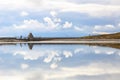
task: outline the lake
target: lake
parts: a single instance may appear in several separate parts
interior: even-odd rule
[[[119,44],[103,45],[99,44],[99,45],[94,44],[90,45],[80,44],[53,44],[55,45],[49,44],[9,44],[7,45],[0,45],[0,80],[120,80],[120,46]]]

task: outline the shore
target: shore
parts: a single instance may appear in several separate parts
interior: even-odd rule
[[[65,40],[61,41],[57,41],[53,40],[54,41],[50,40],[51,41],[47,40],[49,41],[18,41],[12,42],[14,41],[6,42],[4,41],[0,42],[0,44],[1,44],[5,43],[3,44],[7,43],[5,44],[10,43],[35,43],[48,44],[75,44],[88,43],[120,43],[120,40],[108,40],[110,41],[106,40],[102,41],[104,40],[98,40],[90,41],[86,40],[82,41],[63,41]]]
[[[23,38],[20,39],[19,37],[19,39],[15,37],[6,37],[4,38],[0,38],[0,44],[16,43],[33,43],[48,44],[76,44],[91,43],[120,43],[120,39],[83,39],[78,37],[74,38],[76,37],[72,38],[74,37],[65,38],[65,37],[58,38],[52,37],[54,38],[47,38],[43,37],[45,38],[41,37],[43,38],[38,37],[34,37],[30,38],[32,37],[28,38],[30,37],[26,38],[22,39]]]

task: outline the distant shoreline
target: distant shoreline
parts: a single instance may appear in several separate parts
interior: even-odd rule
[[[78,37],[34,37],[32,33],[28,33],[30,34],[26,37],[20,36],[19,38],[15,37],[0,37],[0,43],[34,43],[49,44],[74,44],[89,43],[120,43],[120,33],[111,34],[101,35],[92,36]]]
[[[12,41],[8,42],[10,41],[4,42],[6,41],[0,41],[0,44],[5,43],[3,44],[7,43],[5,44],[10,43],[35,43],[48,44],[75,44],[88,43],[120,43],[120,40],[83,40],[79,41],[81,40],[77,41],[72,41],[60,40],[62,41],[58,40],[60,41],[56,40],[58,41],[54,40],[48,40],[46,41]]]

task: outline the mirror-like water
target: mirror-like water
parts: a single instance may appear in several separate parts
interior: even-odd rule
[[[21,47],[18,43],[17,45],[1,45],[0,48],[0,80],[119,80],[120,78],[120,49],[116,48],[104,47],[99,46],[79,45],[35,45],[31,48],[33,45],[29,44],[29,48],[28,49],[28,45],[21,45]]]

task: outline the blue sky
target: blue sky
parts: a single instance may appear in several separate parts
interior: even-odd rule
[[[35,36],[50,37],[74,37],[85,36],[90,34],[92,35],[101,34],[105,34],[119,32],[120,30],[120,1],[118,0],[73,0],[59,0],[61,1],[55,0],[0,0],[0,36],[12,36],[19,37],[20,35],[27,36],[31,31]]]

